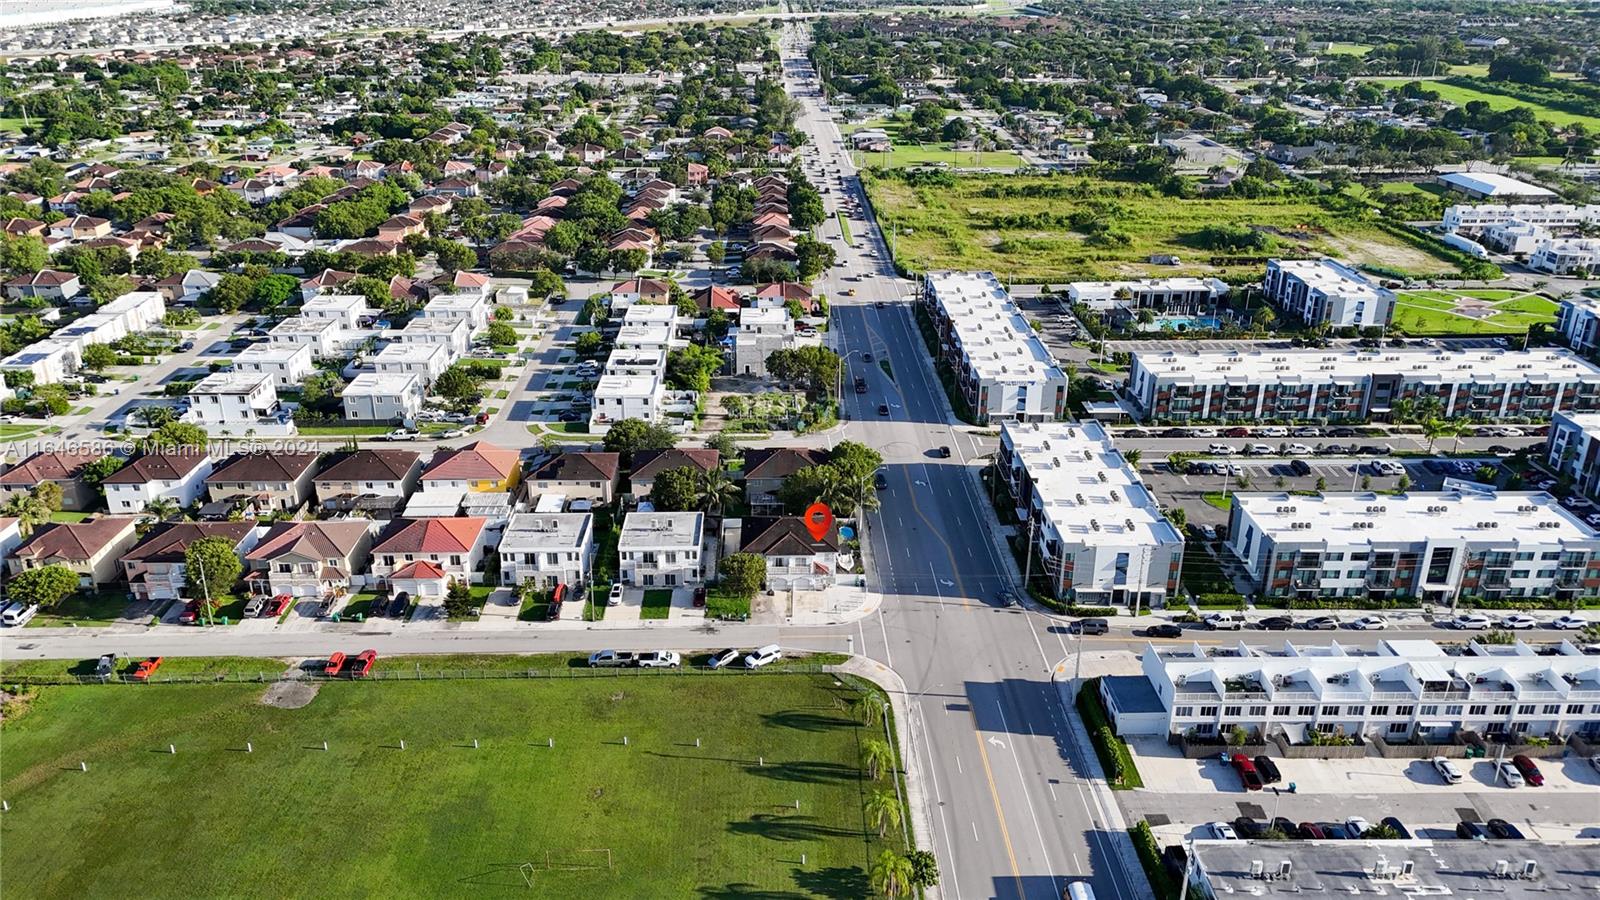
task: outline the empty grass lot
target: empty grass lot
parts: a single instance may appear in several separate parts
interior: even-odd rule
[[[845,128],[847,134],[865,128],[882,129],[890,139],[891,149],[888,153],[852,152],[858,167],[875,166],[882,168],[900,168],[912,166],[944,164],[956,168],[1016,169],[1023,165],[1022,157],[1012,151],[988,150],[979,152],[954,150],[949,142],[922,143],[910,141],[902,137],[902,122],[894,120],[877,119]]]
[[[1431,80],[1423,82],[1425,89],[1438,92],[1444,101],[1460,106],[1475,100],[1488,103],[1491,109],[1498,110],[1525,107],[1532,109],[1537,119],[1563,127],[1582,122],[1591,132],[1600,128],[1600,118],[1575,114],[1517,98],[1481,91],[1466,87]],[[1405,78],[1372,79],[1374,83],[1393,88],[1417,79]],[[1469,75],[1480,74],[1474,70],[1461,71],[1462,67],[1452,67],[1452,74]]]
[[[1220,267],[1209,265],[1214,253],[1199,246],[1195,237],[1207,225],[1228,224],[1262,228],[1273,235],[1276,247],[1269,255],[1308,256],[1324,254],[1358,263],[1374,263],[1419,272],[1454,272],[1454,265],[1395,238],[1365,222],[1327,211],[1311,199],[1171,199],[1137,184],[1107,182],[1085,177],[961,176],[954,187],[912,185],[863,175],[882,226],[897,226],[896,261],[911,270],[989,270],[1024,281],[1055,281],[1159,275],[1259,273],[1261,264]],[[1129,238],[1120,245],[1101,245],[1066,226],[1013,227],[1024,216],[1066,217],[1087,210]],[[1177,267],[1150,264],[1151,254],[1176,254],[1183,263]],[[1031,190],[1064,194],[1060,196],[991,196]]]
[[[1403,291],[1399,293],[1393,320],[1394,330],[1415,335],[1510,335],[1525,333],[1532,325],[1554,323],[1558,309],[1556,303],[1539,294],[1493,289],[1471,289],[1462,291],[1444,290]]]
[[[869,856],[881,849],[861,810],[872,784],[861,774],[861,742],[873,734],[840,706],[855,694],[819,675],[653,675],[506,680],[326,682],[308,706],[291,710],[262,705],[262,686],[239,684],[53,687],[37,689],[19,718],[7,719],[0,779],[12,809],[0,820],[0,860],[8,882],[34,897],[271,895],[601,897],[866,896]]]

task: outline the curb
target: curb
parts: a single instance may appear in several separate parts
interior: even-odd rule
[[[920,760],[911,743],[911,715],[908,702],[908,692],[902,677],[886,665],[862,656],[852,656],[845,664],[827,667],[825,671],[857,676],[874,684],[884,690],[892,707],[898,754],[905,777],[906,803],[910,817],[912,844],[918,850],[934,852],[931,838],[933,827],[920,769]],[[938,900],[942,897],[939,886],[924,888],[921,895],[929,900]],[[941,870],[952,863],[948,860],[940,860]]]

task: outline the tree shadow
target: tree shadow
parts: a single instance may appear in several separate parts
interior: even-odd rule
[[[745,766],[746,773],[776,780],[816,784],[853,782],[860,779],[862,773],[858,767],[835,763],[815,761],[795,762]]]
[[[857,898],[873,896],[867,873],[859,867],[832,867],[812,871],[796,869],[793,874],[796,884],[813,895],[832,898]]]
[[[859,723],[849,717],[804,711],[784,711],[761,716],[768,726],[783,727],[812,732],[819,732],[842,727],[857,727]]]
[[[735,834],[752,835],[770,840],[786,842],[817,840],[839,837],[857,837],[861,833],[857,831],[819,823],[815,817],[803,815],[787,815],[755,814],[748,821],[728,823],[728,831]]]
[[[720,886],[705,885],[697,889],[698,895],[705,900],[805,900],[812,895],[792,891],[764,890],[748,883],[731,883]]]

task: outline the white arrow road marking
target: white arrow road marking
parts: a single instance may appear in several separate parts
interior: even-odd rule
[[[998,747],[1002,749],[1006,749],[1005,743],[993,736],[989,736],[987,739],[987,743]]]

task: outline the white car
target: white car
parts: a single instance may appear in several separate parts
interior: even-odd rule
[[[1461,614],[1451,620],[1451,625],[1455,628],[1461,630],[1487,630],[1493,626],[1493,622],[1488,616],[1481,614]]]
[[[743,658],[745,669],[757,669],[770,664],[781,658],[781,649],[776,643],[758,648]]]
[[[1264,437],[1288,437],[1288,430],[1280,426],[1270,426],[1257,429],[1257,434]]]
[[[1230,824],[1222,822],[1211,822],[1206,826],[1208,831],[1212,838],[1219,840],[1237,840],[1237,834]]]
[[[607,601],[607,606],[616,606],[620,605],[623,599],[624,587],[620,582],[611,585]]]
[[[1370,822],[1363,818],[1358,816],[1347,818],[1345,825],[1352,838],[1358,838],[1373,827]]]
[[[678,668],[680,664],[680,657],[678,652],[667,650],[653,651],[642,653],[637,657],[636,666],[643,668]]]
[[[1538,621],[1530,616],[1522,614],[1514,614],[1504,617],[1499,624],[1503,628],[1514,630],[1529,629],[1537,627]]]
[[[1299,443],[1290,443],[1287,448],[1287,452],[1291,455],[1311,455],[1313,452],[1309,446]]]
[[[1250,455],[1256,456],[1267,455],[1272,455],[1275,451],[1267,444],[1256,443],[1245,446],[1245,452]]]
[[[1497,775],[1504,780],[1507,786],[1514,788],[1523,786],[1525,782],[1522,775],[1511,761],[1505,760],[1497,764]]]
[[[1213,443],[1208,446],[1208,452],[1212,454],[1225,456],[1234,454],[1236,452],[1235,448],[1230,445],[1221,443]]]
[[[1351,627],[1358,630],[1381,630],[1386,629],[1389,625],[1388,620],[1382,616],[1376,615],[1369,615],[1360,618],[1351,623]]]
[[[1196,438],[1210,438],[1215,437],[1219,434],[1216,428],[1195,428],[1190,431],[1190,436]]]
[[[1588,621],[1575,615],[1568,614],[1557,618],[1550,623],[1551,627],[1561,630],[1580,630],[1588,626]]]
[[[713,654],[708,661],[708,666],[713,669],[720,669],[730,666],[744,655],[743,651],[736,648],[728,648]]]
[[[1449,759],[1442,757],[1434,757],[1431,761],[1433,766],[1443,779],[1450,784],[1460,784],[1463,780],[1463,775],[1459,768]]]

